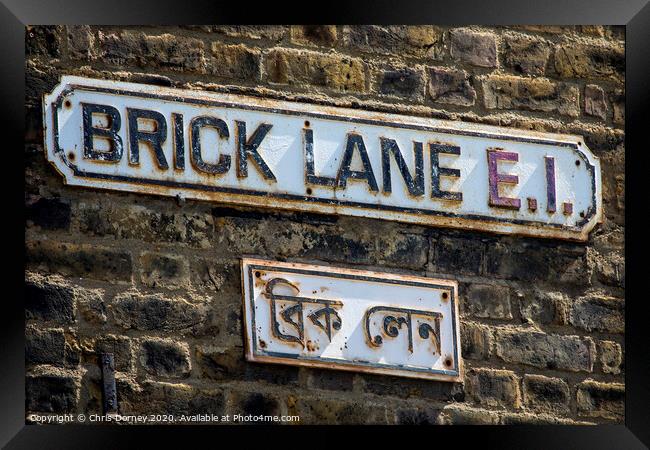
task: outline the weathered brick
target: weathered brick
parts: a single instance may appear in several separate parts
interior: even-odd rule
[[[584,106],[586,114],[592,116],[605,120],[607,116],[607,103],[603,89],[596,85],[586,85],[584,91]]]
[[[48,240],[27,241],[27,254],[26,258],[28,267],[32,267],[67,276],[77,276],[109,281],[130,281],[132,274],[132,262],[130,253],[106,247],[87,244],[64,243]]]
[[[211,58],[207,58],[207,71],[211,74],[220,77],[236,79],[248,81],[259,81],[261,74],[261,52],[257,49],[251,49],[243,45],[226,45],[220,42],[213,42],[211,48]]]
[[[554,54],[555,68],[558,75],[564,78],[604,78],[623,79],[625,72],[625,59],[624,48],[621,46],[601,46],[575,42],[571,42],[557,47]]]
[[[599,282],[609,286],[620,287],[625,288],[625,259],[623,255],[618,253],[613,252],[604,257],[600,257],[595,260],[595,273]]]
[[[466,388],[468,393],[473,400],[480,404],[492,407],[502,406],[500,407],[521,408],[521,395],[519,387],[519,379],[512,371],[477,368],[473,368],[467,371],[466,378]]]
[[[406,67],[399,67],[380,71],[378,78],[378,92],[381,94],[407,98],[413,100],[419,100],[423,98],[424,84],[424,74],[422,69]]]
[[[95,47],[96,41],[95,33],[90,26],[85,25],[66,26],[68,49],[68,55],[71,59],[78,60],[91,60],[97,58],[97,51]]]
[[[58,278],[47,278],[40,275],[31,274],[26,277],[25,288],[25,308],[26,318],[36,320],[53,321],[61,323],[71,323],[75,321],[75,304],[72,288],[66,285]]]
[[[411,379],[407,379],[396,376],[392,376],[373,374],[361,374],[357,377],[361,379],[364,392],[378,395],[382,397],[398,397],[404,399],[410,398],[415,399],[430,399],[436,401],[464,401],[465,395],[462,383],[432,383],[426,380]]]
[[[129,205],[125,206],[110,204],[101,204],[80,202],[77,206],[74,214],[81,232],[97,236],[113,236],[118,239],[136,239],[156,243],[183,243],[195,247],[208,248],[214,233],[214,223],[211,215],[191,212],[177,213],[173,211],[158,211],[139,205]]]
[[[429,243],[427,237],[415,234],[395,233],[377,235],[377,242],[375,248],[376,254],[376,260],[383,265],[412,269],[422,269],[426,266],[428,257]]]
[[[148,338],[141,343],[140,361],[145,370],[150,374],[161,377],[174,378],[183,378],[189,376],[191,368],[189,349],[188,344],[169,339],[162,339]]]
[[[300,50],[275,48],[269,51],[265,56],[265,68],[268,79],[271,83],[294,85],[307,84],[344,92],[366,92],[366,75],[365,64],[361,59],[335,54],[326,54]]]
[[[530,408],[552,412],[558,412],[563,413],[568,412],[570,399],[569,387],[562,379],[556,378],[551,378],[540,375],[534,375],[526,374],[523,380],[523,397],[526,406]]]
[[[591,295],[575,300],[573,303],[569,315],[569,322],[574,326],[589,331],[600,331],[612,333],[623,333],[625,329],[624,304],[624,300],[608,297]]]
[[[491,334],[488,327],[480,324],[466,321],[461,321],[461,325],[460,329],[462,353],[463,358],[480,360],[482,359],[486,359],[490,356],[491,340]]]
[[[364,26],[348,26],[344,28],[344,44],[350,48],[369,53],[395,54],[400,55],[408,54],[408,55],[440,57],[438,47],[441,43],[442,33],[437,29],[431,26],[382,26],[366,25]]]
[[[307,384],[309,388],[318,389],[338,391],[350,391],[353,389],[355,373],[351,372],[347,372],[330,370],[308,369],[308,373]]]
[[[466,71],[462,70],[438,67],[433,67],[428,70],[429,79],[428,86],[428,94],[434,102],[462,106],[470,106],[474,105],[476,97],[476,93]]]
[[[343,425],[372,424],[386,424],[391,422],[394,414],[381,404],[376,404],[370,401],[344,400],[318,397],[320,398],[298,398],[295,402],[295,411],[301,418],[300,423],[308,425],[313,424],[339,424]]]
[[[461,295],[461,304],[463,312],[478,318],[507,319],[512,319],[510,296],[510,289],[506,286],[483,284],[469,284]]]
[[[337,29],[335,25],[303,25],[301,26],[292,26],[290,31],[291,37],[291,41],[297,44],[306,45],[331,47],[335,45],[338,39],[337,34]]]
[[[128,291],[117,295],[109,307],[110,314],[117,325],[125,329],[186,332],[198,333],[207,327],[209,308],[205,299],[200,299],[195,303],[189,302],[185,298],[177,297],[167,298],[160,294],[143,294],[136,291]]]
[[[80,316],[87,322],[95,324],[103,324],[107,322],[106,311],[106,305],[104,301],[104,290],[100,289],[86,289],[78,287],[74,287],[74,296]]]
[[[272,395],[259,392],[246,392],[236,391],[231,396],[231,401],[235,406],[232,412],[236,414],[251,415],[257,416],[258,415],[281,415],[281,407],[278,398]]]
[[[516,329],[503,329],[495,331],[496,355],[506,362],[529,365],[542,368],[572,371],[579,371],[592,372],[595,358],[595,345],[591,338],[584,338],[577,336],[546,334],[542,332]]]
[[[212,414],[219,415],[223,414],[225,407],[225,397],[222,389],[201,389],[187,384],[145,380],[140,387],[122,377],[116,377],[119,381],[118,390],[118,400],[122,414],[172,414],[176,415],[187,414]]]
[[[67,413],[76,411],[79,399],[81,375],[79,372],[50,366],[38,366],[27,373],[26,378],[25,390],[26,396],[26,411],[41,412]]]
[[[600,359],[603,372],[611,374],[621,374],[621,366],[623,362],[623,358],[621,346],[617,343],[612,341],[600,341]]]
[[[181,288],[187,286],[189,278],[189,263],[183,256],[177,255],[162,254],[150,252],[145,252],[140,256],[141,272],[141,280],[146,286],[154,288],[158,286],[170,288]]]
[[[202,377],[219,381],[228,380],[265,381],[277,385],[297,385],[299,380],[299,368],[294,366],[272,366],[261,364],[249,364],[244,357],[244,350],[241,346],[225,347],[208,344],[197,346],[195,350],[195,359],[197,363],[197,370]]]
[[[576,86],[565,83],[557,83],[541,78],[524,78],[513,76],[493,75],[484,79],[483,86],[485,107],[489,109],[511,109],[552,113],[573,117],[578,117],[581,112],[578,103],[579,97],[579,91]]]
[[[488,274],[508,279],[527,281],[537,281],[551,279],[555,281],[581,285],[588,285],[591,275],[589,267],[586,261],[586,252],[584,248],[569,246],[565,247],[557,246],[546,246],[526,241],[515,240],[510,238],[503,238],[501,241],[487,246],[486,259],[486,270]]]
[[[435,257],[434,258],[434,264],[437,270],[444,273],[480,274],[485,248],[485,246],[481,241],[459,238],[442,238],[434,244]]]
[[[70,226],[71,216],[71,208],[69,202],[56,198],[39,198],[36,202],[32,203],[27,206],[26,219],[35,225],[47,230],[68,230]]]
[[[545,71],[546,67],[551,51],[548,41],[528,35],[518,34],[508,34],[504,36],[504,48],[503,53],[505,66],[518,73],[529,75],[543,75]]]
[[[106,34],[99,31],[99,44],[101,51],[101,59],[117,66],[132,65],[167,68],[172,70],[185,71],[204,72],[206,63],[204,48],[204,43],[198,39],[172,35],[167,33],[158,36],[148,35],[141,32],[125,31],[118,33]]]
[[[523,294],[519,298],[519,310],[522,318],[530,322],[542,325],[557,323],[563,323],[563,304],[566,300],[565,296],[559,292],[536,291]]]
[[[450,32],[450,53],[453,59],[476,66],[483,67],[496,67],[497,63],[497,51],[496,38],[495,34],[487,32],[479,32],[468,29],[455,29]]]
[[[48,364],[56,366],[64,366],[65,360],[65,337],[63,329],[47,329],[41,330],[32,326],[26,328],[25,341],[25,356],[27,365],[42,364]]]
[[[99,358],[102,353],[112,353],[114,356],[115,370],[123,372],[130,372],[133,368],[133,352],[131,339],[125,336],[112,335],[100,336],[95,340],[93,348],[96,357]]]
[[[439,423],[441,410],[439,408],[425,407],[414,407],[412,408],[404,408],[398,409],[395,413],[395,423],[399,425],[435,425]]]
[[[495,425],[499,423],[499,416],[497,412],[473,408],[460,404],[452,404],[444,407],[441,415],[438,420],[438,423],[444,425]]]
[[[596,417],[623,422],[624,416],[625,388],[623,384],[615,383],[603,383],[592,380],[587,380],[577,385],[577,408],[580,415],[587,417]]]

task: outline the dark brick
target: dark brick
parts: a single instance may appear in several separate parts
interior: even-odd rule
[[[379,77],[379,93],[389,95],[414,99],[418,99],[422,97],[424,83],[422,71],[406,67],[393,69],[383,71]]]
[[[496,67],[497,61],[497,54],[496,37],[493,33],[481,32],[465,29],[455,29],[450,32],[450,55],[455,59],[475,66],[486,67]]]
[[[603,383],[592,380],[587,380],[577,385],[577,407],[579,415],[587,417],[596,417],[613,420],[622,423],[624,418],[625,388],[623,384],[615,383]]]
[[[149,287],[155,287],[160,286],[170,288],[174,287],[177,288],[186,286],[189,276],[189,264],[184,257],[176,255],[168,255],[149,252],[145,252],[140,256],[141,270],[141,279],[144,284]]]
[[[388,235],[382,235],[378,238],[378,242],[376,247],[378,254],[378,259],[381,264],[403,268],[416,269],[422,269],[426,266],[428,257],[429,245],[428,238],[421,235],[396,233]]]
[[[448,104],[463,106],[471,106],[475,104],[476,94],[468,75],[465,71],[438,67],[428,69],[429,76],[428,91],[429,95],[434,102]]]
[[[591,372],[595,358],[595,345],[591,338],[584,338],[577,336],[546,334],[541,332],[512,329],[504,329],[495,331],[496,354],[506,362],[529,365],[546,369]]]
[[[562,323],[561,311],[563,311],[562,304],[564,297],[562,293],[536,291],[532,293],[527,293],[519,297],[519,308],[522,319],[538,324],[543,324]]]
[[[31,277],[26,280],[25,287],[25,308],[26,318],[36,320],[53,321],[63,323],[73,323],[75,320],[75,304],[73,294],[73,290],[69,287],[61,284],[48,282],[42,277]]]
[[[47,240],[27,241],[27,266],[43,268],[50,272],[58,273],[67,276],[77,276],[109,281],[130,281],[132,272],[132,262],[130,253],[111,249],[107,247],[102,247],[85,244],[77,244],[56,242]]]
[[[381,404],[374,404],[369,401],[343,400],[324,398],[317,398],[313,399],[303,398],[299,398],[296,402],[296,412],[301,418],[301,424],[333,424],[346,425],[369,424],[387,424],[394,420],[394,414]]]
[[[623,300],[609,297],[588,296],[574,301],[571,308],[569,316],[569,321],[574,326],[589,331],[601,331],[611,333],[624,333],[625,329],[625,318],[624,309],[625,305]]]
[[[281,41],[286,31],[286,26],[268,25],[215,25],[213,26],[199,26],[197,27],[203,29],[207,29],[207,31],[219,33],[234,37],[244,37],[257,40],[261,39],[275,41]],[[191,26],[195,28],[198,26]]]
[[[596,85],[586,85],[584,91],[584,106],[586,115],[597,117],[603,120],[607,119],[607,103],[603,89]]]
[[[238,400],[239,410],[240,412],[234,412],[246,415],[280,415],[280,405],[277,399],[273,397],[260,393],[256,393],[245,395],[242,395]]]
[[[195,304],[179,298],[166,298],[159,294],[141,294],[132,290],[118,295],[110,306],[114,321],[123,328],[127,329],[167,331],[189,331],[195,333],[202,331],[205,327],[208,319],[208,306],[204,303]]]
[[[460,294],[462,310],[468,314],[480,318],[505,319],[512,319],[510,299],[510,289],[506,286],[482,284],[470,284]]]
[[[291,26],[291,41],[298,44],[331,47],[335,45],[337,41],[337,30],[335,25],[304,25],[300,26]]]
[[[70,225],[71,213],[71,208],[69,203],[56,198],[49,199],[47,198],[40,198],[35,203],[31,204],[27,207],[27,219],[43,229],[50,230],[68,230]]]
[[[68,49],[68,54],[71,59],[78,60],[91,60],[97,58],[97,51],[95,46],[96,42],[96,38],[92,28],[87,25],[80,25],[76,26],[66,26]]]
[[[569,388],[567,384],[562,380],[558,378],[551,378],[540,375],[528,375],[524,375],[523,386],[524,401],[527,407],[554,412],[568,412],[570,399]]]
[[[40,330],[34,327],[27,327],[26,332],[25,351],[26,365],[43,364],[48,364],[56,366],[64,366],[65,360],[65,337],[63,329],[50,329]]]
[[[463,358],[480,360],[481,359],[486,359],[490,356],[491,338],[491,334],[488,327],[480,324],[465,321],[461,321],[461,325],[460,329],[462,353]]]
[[[473,240],[459,238],[455,239],[449,238],[442,238],[436,242],[434,246],[435,252],[434,264],[439,272],[446,273],[480,274],[485,245],[482,242]]]
[[[96,357],[100,357],[101,353],[112,353],[114,356],[115,367],[116,371],[129,372],[133,369],[133,355],[131,339],[125,336],[107,335],[97,339],[94,346]]]
[[[348,372],[330,370],[308,369],[308,384],[310,388],[340,391],[350,391],[353,389],[354,379],[354,373]]]
[[[25,387],[26,399],[26,411],[41,412],[68,413],[77,410],[80,389],[79,385],[81,377],[78,373],[73,371],[45,366],[40,366],[27,374]]]
[[[417,408],[399,409],[396,413],[396,423],[400,425],[434,425],[438,424],[440,414],[440,410],[438,409],[426,407],[427,408]]]
[[[56,58],[60,56],[61,52],[61,46],[60,27],[56,26],[27,26],[25,30],[25,54],[28,56],[47,56]]]
[[[441,424],[450,425],[495,425],[499,423],[499,415],[493,411],[471,408],[465,405],[457,404],[452,404],[443,409],[439,422]]]
[[[147,372],[156,376],[172,378],[183,378],[189,376],[191,368],[188,345],[184,343],[178,342],[174,340],[160,339],[149,339],[142,342],[140,361]]]
[[[519,379],[512,371],[488,369],[477,368],[468,370],[466,377],[466,388],[471,397],[475,402],[492,407],[502,406],[512,408],[517,408],[521,407],[521,396],[519,386]]]

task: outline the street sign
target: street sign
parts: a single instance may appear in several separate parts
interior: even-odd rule
[[[246,342],[246,356],[249,361],[285,364],[432,379],[457,382],[462,380],[458,312],[458,287],[455,281],[313,265],[244,258],[242,262],[242,276]]]
[[[420,224],[585,241],[590,230],[601,220],[602,198],[599,162],[580,137],[327,106],[103,80],[64,76],[59,84],[44,100],[45,144],[48,158],[70,185],[215,201],[231,204],[377,218]]]

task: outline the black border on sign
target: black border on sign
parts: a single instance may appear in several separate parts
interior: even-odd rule
[[[485,0],[430,1],[426,0],[401,1],[398,8],[390,0],[343,2],[327,2],[311,9],[303,2],[257,6],[211,0],[180,2],[176,0],[114,0],[107,2],[80,0],[0,0],[0,53],[4,57],[0,69],[2,97],[1,117],[5,171],[1,179],[6,202],[5,224],[9,231],[5,253],[7,261],[24,260],[24,246],[18,236],[24,236],[24,181],[22,149],[24,141],[24,66],[25,24],[106,24],[117,25],[150,24],[250,23],[415,24],[609,24],[626,25],[626,146],[632,150],[626,154],[626,263],[626,291],[630,299],[626,305],[626,404],[625,425],[608,425],[589,427],[543,426],[447,427],[428,429],[381,427],[355,428],[352,438],[358,439],[361,432],[364,445],[395,443],[410,446],[416,434],[438,445],[473,444],[481,448],[518,449],[644,449],[650,441],[650,360],[647,353],[647,287],[642,283],[647,276],[647,207],[647,169],[650,165],[646,131],[650,122],[650,84],[646,81],[650,68],[650,7],[645,0],[545,0],[499,0],[486,4]],[[5,280],[0,373],[0,443],[8,448],[71,449],[184,448],[191,442],[198,446],[201,438],[210,443],[223,443],[224,428],[167,426],[127,427],[89,425],[51,426],[25,426],[24,367],[24,264],[8,264],[3,273]],[[314,439],[304,434],[305,427],[263,427],[255,434],[247,427],[227,427],[230,437],[247,446],[253,440],[266,444],[273,442],[310,446]],[[346,427],[329,427],[322,442],[341,443]],[[400,432],[408,440],[404,444],[397,439]]]
[[[596,183],[595,168],[577,144],[537,138],[529,138],[517,136],[508,136],[502,137],[483,132],[463,130],[453,130],[435,127],[371,119],[338,116],[324,113],[305,112],[285,109],[237,104],[214,100],[197,99],[179,96],[138,92],[119,89],[71,84],[64,88],[51,105],[53,131],[54,154],[58,154],[61,159],[78,177],[116,181],[203,191],[216,192],[264,198],[273,198],[291,201],[306,202],[373,210],[379,210],[410,214],[434,216],[518,225],[538,225],[544,228],[552,228],[580,233],[583,227],[597,214]],[[80,169],[68,160],[64,150],[59,144],[58,112],[65,98],[76,90],[105,93],[117,95],[193,104],[247,110],[253,110],[282,115],[296,115],[334,121],[345,121],[369,125],[411,129],[436,133],[443,133],[546,145],[551,145],[572,148],[584,162],[590,175],[591,185],[591,202],[584,217],[573,226],[535,220],[515,219],[473,214],[454,213],[440,210],[405,207],[319,197],[267,191],[163,180],[159,180],[85,171]],[[49,107],[44,104],[43,108]]]
[[[270,262],[266,265],[260,265],[244,261],[248,268],[246,275],[248,279],[248,294],[251,310],[251,326],[252,334],[251,338],[253,355],[264,356],[269,356],[286,359],[333,363],[330,368],[336,369],[336,363],[342,363],[341,359],[327,358],[305,357],[289,353],[258,351],[255,327],[255,301],[253,275],[253,271],[257,269],[279,272],[302,274],[327,278],[340,278],[378,283],[396,284],[406,286],[414,286],[440,290],[451,290],[450,304],[453,338],[454,358],[454,370],[447,370],[419,369],[401,366],[358,361],[350,362],[351,366],[367,367],[379,369],[392,369],[396,370],[435,374],[455,377],[459,376],[460,366],[460,360],[458,350],[456,304],[457,294],[455,288],[449,286],[436,284],[433,279],[429,282],[423,281],[412,281],[344,273],[338,272],[332,267],[330,272],[316,269],[294,268],[275,266]]]

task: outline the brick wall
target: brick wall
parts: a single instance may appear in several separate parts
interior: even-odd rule
[[[27,412],[68,412],[101,413],[101,376],[98,353],[114,352],[120,413],[299,414],[303,423],[622,423],[624,419],[624,75],[624,29],[620,27],[578,26],[461,27],[289,26],[81,27],[29,27],[26,31],[26,283]],[[585,244],[459,231],[358,218],[231,208],[218,204],[68,187],[44,158],[40,100],[64,73],[185,88],[230,92],[543,131],[582,135],[602,164],[604,222]],[[467,369],[464,384],[249,363],[244,360],[239,260],[244,255],[454,278],[460,282],[462,352]]]

